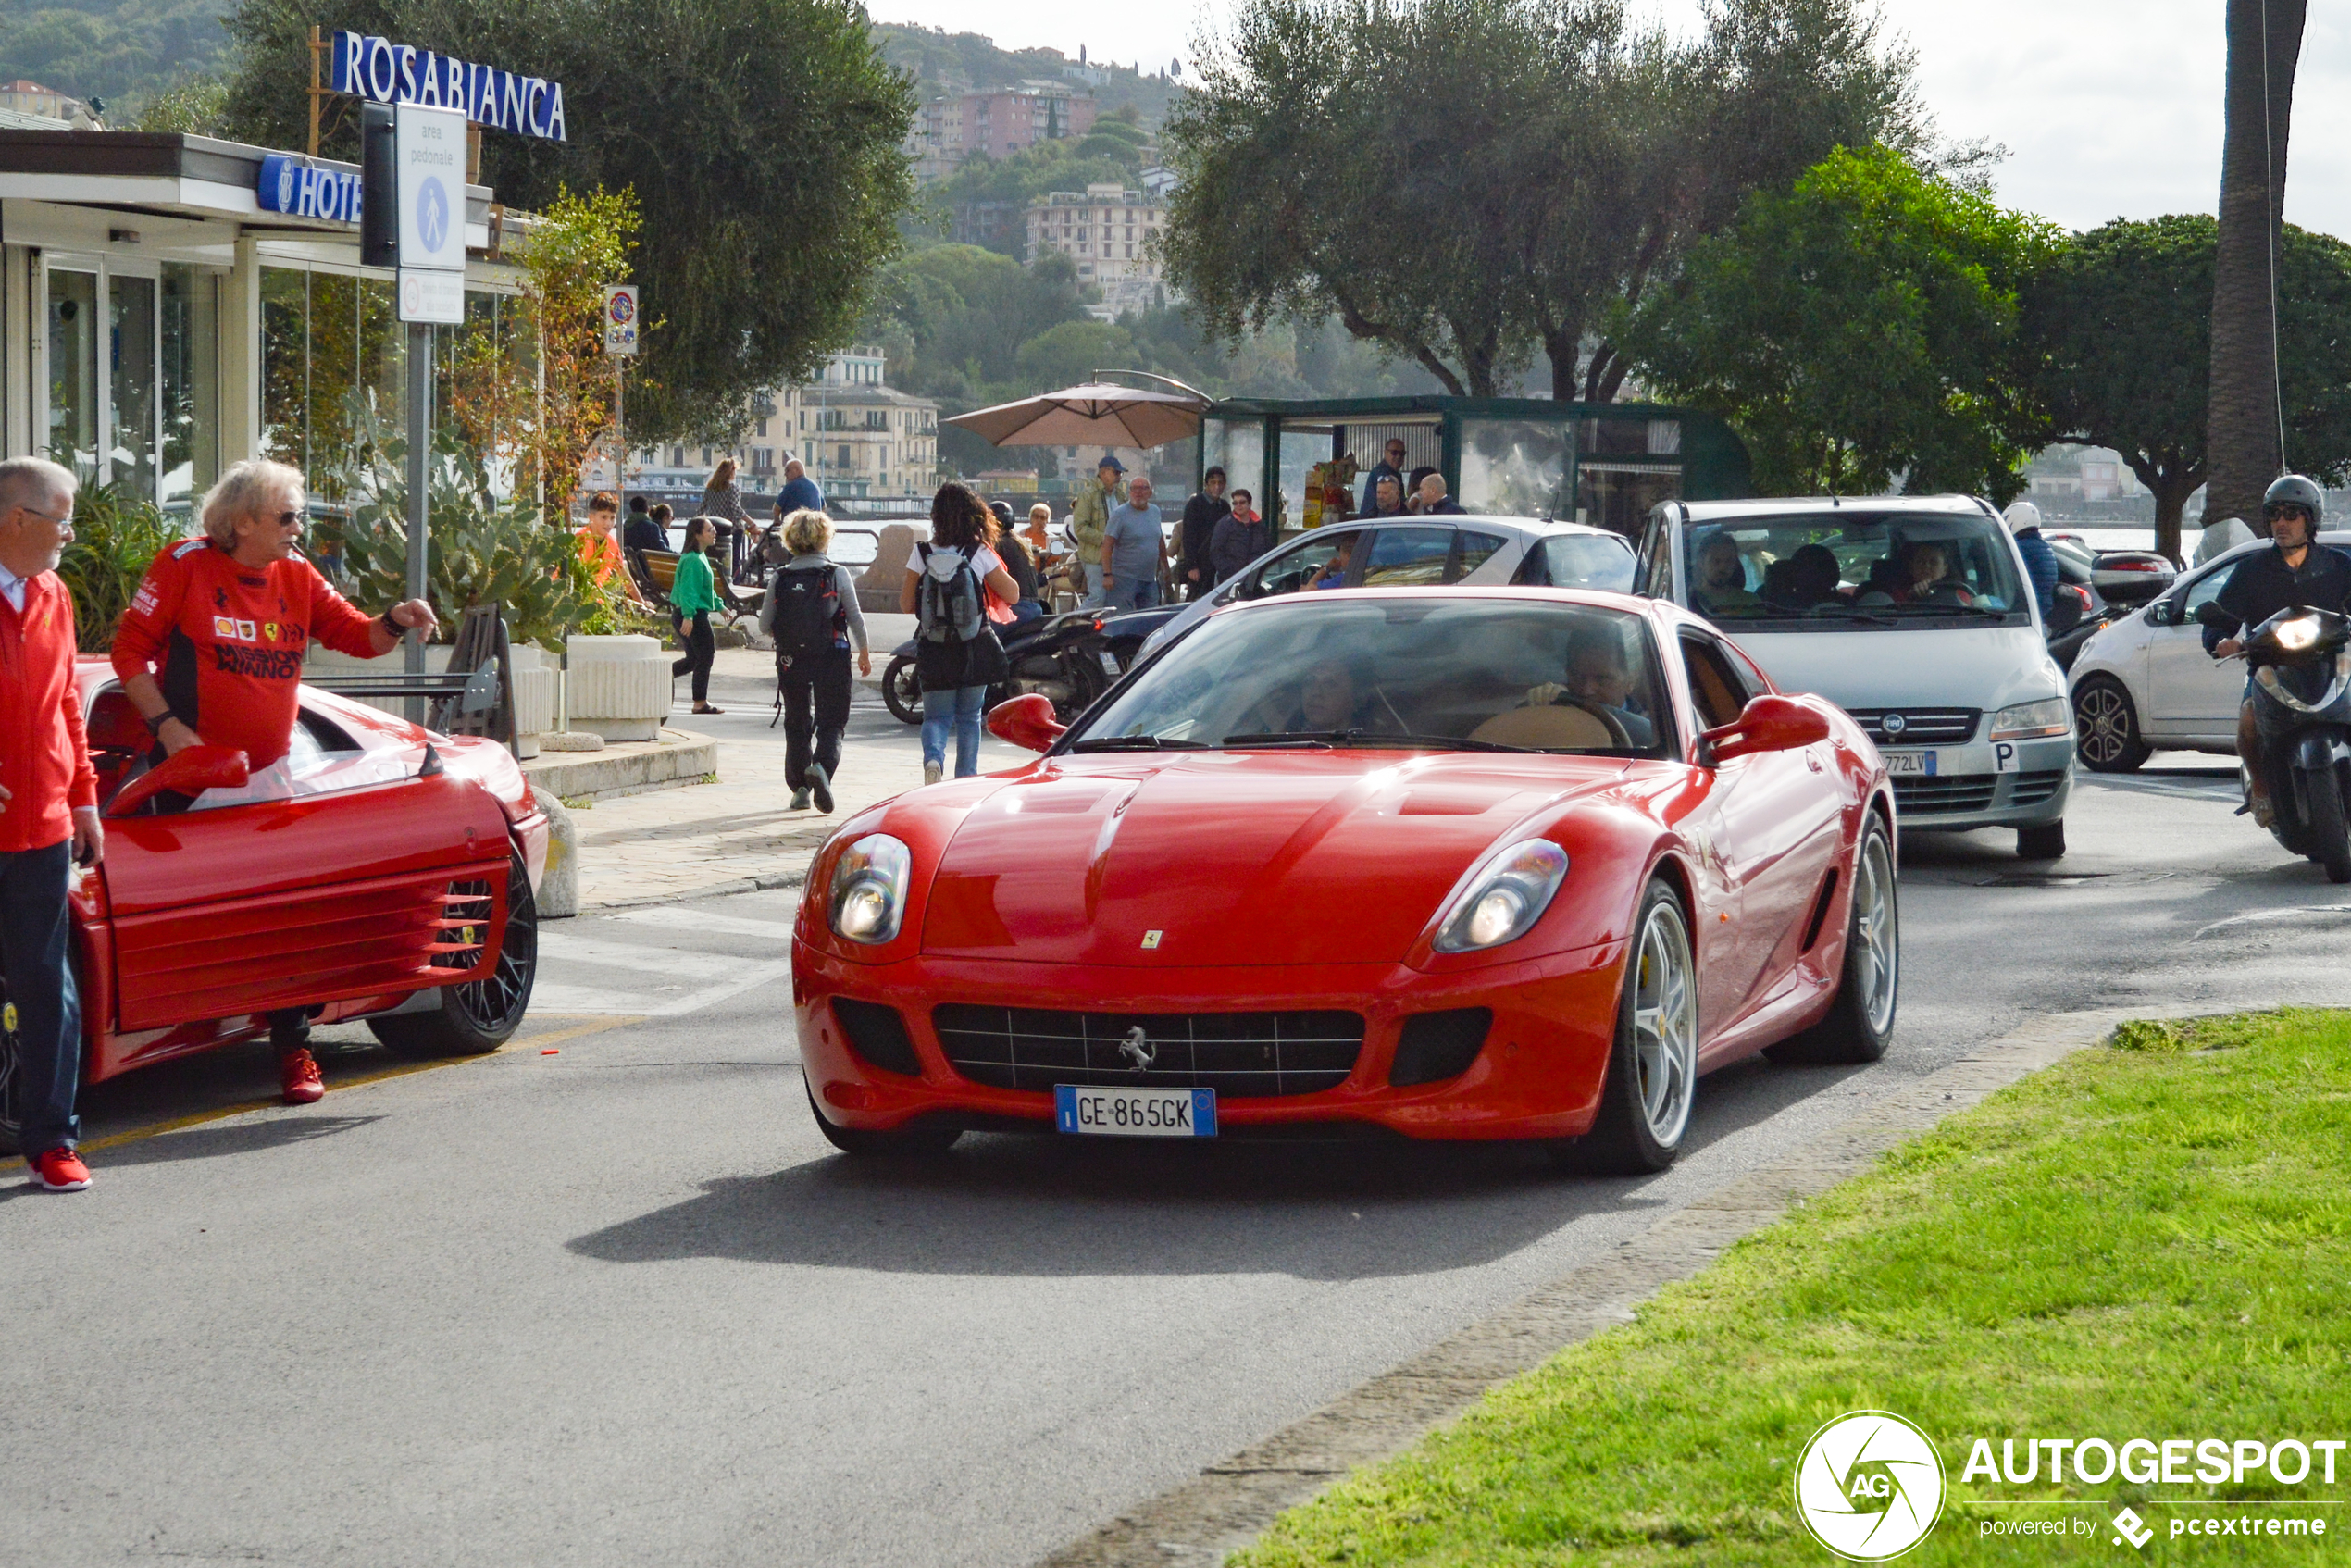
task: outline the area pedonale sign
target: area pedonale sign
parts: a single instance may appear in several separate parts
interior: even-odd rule
[[[379,103],[453,109],[479,125],[559,142],[568,140],[561,84],[355,32],[338,31],[332,41],[330,90]]]

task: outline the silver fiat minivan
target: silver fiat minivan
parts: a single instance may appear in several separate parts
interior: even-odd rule
[[[1648,514],[1633,591],[1672,600],[1716,623],[1785,691],[1819,693],[1845,708],[1868,732],[1886,760],[1904,830],[2014,828],[2023,859],[2057,859],[2066,852],[2063,818],[2073,774],[2072,719],[2065,677],[2048,653],[2038,609],[2014,541],[1989,503],[1968,496],[1661,503]]]

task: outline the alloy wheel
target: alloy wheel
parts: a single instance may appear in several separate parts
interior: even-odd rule
[[[503,1036],[516,1027],[529,1003],[535,978],[537,929],[535,900],[524,867],[518,861],[508,876],[509,905],[507,925],[496,964],[489,977],[452,987],[454,1006],[471,1026],[485,1035]],[[488,882],[466,883],[452,890],[479,895],[486,906],[492,892]]]
[[[1696,1076],[1696,996],[1690,944],[1678,904],[1662,900],[1652,908],[1643,927],[1637,950],[1634,1013],[1634,1054],[1640,1104],[1652,1139],[1668,1150],[1677,1145],[1689,1118]]]
[[[1854,893],[1854,940],[1858,963],[1851,977],[1860,985],[1862,1010],[1872,1031],[1883,1035],[1890,1027],[1898,989],[1898,931],[1889,895],[1894,877],[1889,851],[1883,836],[1868,836],[1859,861]]]
[[[2134,741],[2133,718],[2127,700],[2121,691],[2102,682],[2086,687],[2076,699],[2075,706],[2079,726],[2078,746],[2084,759],[2098,768],[2118,765]]]

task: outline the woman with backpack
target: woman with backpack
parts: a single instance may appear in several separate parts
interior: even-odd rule
[[[902,592],[902,611],[917,615],[916,673],[922,686],[925,716],[921,729],[925,784],[939,782],[943,774],[948,736],[952,728],[956,744],[956,778],[977,774],[981,716],[988,687],[1006,675],[1009,664],[994,626],[1010,623],[1019,589],[993,548],[997,536],[996,519],[968,487],[951,481],[940,486],[931,505],[931,541],[916,544]]]
[[[849,659],[853,643],[859,673],[870,674],[872,666],[866,630],[851,572],[826,555],[833,536],[833,522],[823,512],[798,508],[780,524],[780,541],[790,557],[770,575],[759,622],[761,630],[774,639],[787,741],[787,780],[793,790],[790,810],[806,809],[812,802],[822,814],[835,809],[830,785],[838,767],[853,689]]]
[[[706,552],[716,541],[715,529],[710,517],[697,516],[690,520],[669,595],[674,615],[691,619],[679,632],[684,655],[672,664],[673,678],[690,673],[694,714],[714,716],[724,711],[707,703],[708,686],[715,648],[709,615],[722,607]]]

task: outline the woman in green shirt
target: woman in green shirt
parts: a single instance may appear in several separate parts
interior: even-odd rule
[[[716,540],[715,527],[708,516],[690,518],[669,596],[674,610],[682,616],[690,616],[690,625],[680,628],[685,655],[673,663],[673,677],[691,673],[694,714],[715,714],[724,712],[707,702],[709,678],[715,656],[715,640],[708,616],[721,607],[706,551]]]

